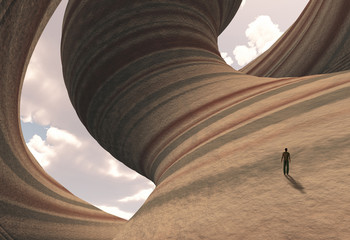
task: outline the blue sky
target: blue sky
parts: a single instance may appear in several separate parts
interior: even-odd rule
[[[153,183],[124,166],[98,145],[80,122],[70,103],[63,81],[60,58],[60,37],[64,9],[68,1],[64,0],[57,9],[44,31],[35,49],[27,70],[22,90],[20,115],[23,135],[29,149],[46,171],[75,195],[106,211],[124,218],[129,219],[139,208],[154,188]],[[245,0],[242,4],[235,18],[219,38],[219,48],[225,61],[237,70],[267,49],[296,19],[308,1],[304,0],[291,1],[287,0]]]
[[[40,136],[43,140],[47,140],[46,139],[47,130],[49,129],[49,125],[45,126],[46,125],[41,125],[34,122],[25,122],[21,121],[21,123],[22,131],[25,142],[29,142],[31,138],[35,135],[36,135]]]

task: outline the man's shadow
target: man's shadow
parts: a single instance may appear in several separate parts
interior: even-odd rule
[[[304,188],[301,183],[300,183],[293,178],[293,177],[289,175],[285,175],[286,178],[289,182],[291,186],[298,190],[302,193],[305,194],[306,192],[305,193]]]

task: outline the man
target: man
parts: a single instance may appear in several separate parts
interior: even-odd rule
[[[291,161],[290,153],[289,153],[287,148],[285,148],[285,152],[283,152],[281,159],[281,164],[283,159],[284,160],[283,169],[284,175],[286,175],[286,172],[288,176],[289,172],[289,164]]]

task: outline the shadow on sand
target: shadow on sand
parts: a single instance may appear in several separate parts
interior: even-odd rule
[[[305,194],[306,192],[305,193],[304,188],[301,183],[300,183],[293,178],[293,177],[289,175],[285,175],[286,178],[289,182],[291,186],[298,190],[302,193]]]

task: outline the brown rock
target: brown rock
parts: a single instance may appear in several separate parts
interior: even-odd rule
[[[41,31],[59,1],[34,5],[31,1],[7,1],[2,3],[0,29],[1,48],[0,81],[0,172],[0,236],[7,239],[242,239],[349,239],[350,207],[350,164],[348,160],[350,139],[350,85],[348,36],[350,7],[348,1],[311,1],[293,26],[270,50],[239,72],[226,65],[217,48],[216,40],[235,13],[241,1],[173,1],[101,1],[70,1],[66,12],[62,41],[62,62],[66,85],[73,105],[83,123],[98,142],[119,160],[155,182],[157,187],[141,208],[130,221],[124,221],[104,213],[74,196],[48,176],[36,162],[26,148],[19,129],[18,102],[23,75],[33,48]],[[279,161],[284,147],[289,147],[292,159],[290,177],[284,177]]]

